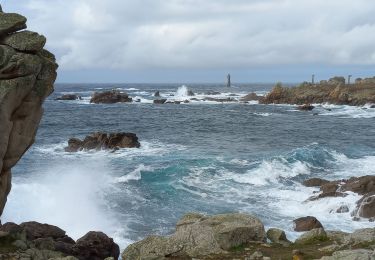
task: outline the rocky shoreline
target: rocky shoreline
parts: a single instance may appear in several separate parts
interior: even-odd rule
[[[322,81],[318,84],[314,84],[305,82],[296,87],[283,87],[281,83],[276,84],[270,93],[260,100],[260,104],[284,104],[303,105],[328,103],[338,105],[343,105],[362,106],[368,104],[375,104],[375,78],[357,79],[354,84],[345,84],[345,78],[341,77],[335,77],[326,81]]]

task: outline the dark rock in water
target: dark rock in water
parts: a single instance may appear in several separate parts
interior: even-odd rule
[[[203,94],[207,95],[219,95],[222,93],[215,91],[208,91]]]
[[[82,97],[74,94],[64,94],[66,95],[62,95],[62,96],[55,99],[56,100],[82,100]]]
[[[188,90],[187,92],[187,96],[195,96],[194,92],[192,90]]]
[[[375,108],[375,105],[371,105],[370,108]]]
[[[293,221],[294,225],[294,230],[298,232],[309,231],[313,229],[322,228],[324,227],[322,225],[315,217],[309,216],[305,217],[304,217],[296,219]]]
[[[154,100],[153,103],[156,104],[162,104],[166,103],[167,99],[156,99],[158,100]]]
[[[258,96],[257,94],[253,92],[253,93],[248,94],[240,99],[240,101],[246,102],[251,101],[258,101],[262,99],[263,98],[262,96]]]
[[[85,137],[83,141],[79,139],[75,138],[69,139],[68,143],[68,147],[64,148],[66,152],[75,152],[83,150],[96,150],[107,149],[130,148],[139,148],[140,144],[137,136],[133,133],[112,133],[110,134],[97,132]]]
[[[319,178],[310,178],[312,179],[305,180],[303,183],[304,186],[309,187],[313,187],[322,186],[324,184],[330,183],[328,182],[330,181]]]
[[[314,109],[315,107],[309,104],[303,104],[305,105],[298,106],[298,108],[299,110],[310,111]]]
[[[336,213],[345,213],[349,212],[349,210],[348,206],[344,205],[340,206],[336,211]]]
[[[161,92],[157,91],[154,93],[154,97],[160,97],[160,93]]]
[[[231,102],[236,101],[235,99],[231,98],[219,98],[205,97],[205,100],[209,101],[222,102]]]
[[[110,238],[105,234],[101,232],[95,232],[91,231],[81,238],[77,240],[76,244],[73,247],[74,256],[75,256],[81,260],[102,260],[108,257],[112,257],[117,260],[120,254],[119,246],[114,242],[112,238]]]
[[[354,213],[354,215],[364,218],[374,218],[375,216],[375,192],[370,192],[372,193],[367,194],[360,199],[357,203],[357,207]]]
[[[27,222],[20,224],[20,226],[24,231],[25,229],[26,235],[28,240],[34,240],[40,238],[50,238],[48,237],[55,239],[59,238],[63,238],[66,236],[66,232],[58,227],[51,225],[47,224],[43,224],[36,222]]]
[[[129,97],[127,93],[123,93],[117,90],[113,90],[111,91],[99,92],[95,92],[92,97],[90,101],[90,103],[97,103],[95,104],[101,103],[108,104],[117,103],[132,102],[132,98]]]
[[[12,13],[6,13],[0,12],[0,36],[2,36],[8,34],[13,33],[26,28],[26,21],[27,19],[23,16],[18,14]]]
[[[184,100],[183,103],[190,103],[190,101],[188,100]]]

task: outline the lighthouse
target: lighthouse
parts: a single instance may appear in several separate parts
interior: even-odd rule
[[[228,72],[226,85],[228,87],[231,87],[231,76]]]

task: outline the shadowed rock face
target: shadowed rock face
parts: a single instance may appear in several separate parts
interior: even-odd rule
[[[20,15],[16,14],[3,13],[0,6],[0,215],[5,205],[7,196],[11,188],[11,169],[32,144],[41,118],[43,113],[42,104],[45,98],[53,92],[53,85],[56,78],[56,72],[57,66],[54,55],[43,49],[45,42],[45,37],[33,32],[27,31],[17,32],[20,30],[26,28],[26,18]]]

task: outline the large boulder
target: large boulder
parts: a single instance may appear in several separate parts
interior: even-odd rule
[[[265,232],[264,227],[260,220],[250,215],[237,213],[235,214],[224,214],[212,216],[206,216],[194,213],[191,213],[184,216],[177,224],[175,233],[168,237],[150,237],[131,245],[123,252],[122,257],[127,260],[140,259],[162,259],[167,256],[172,257],[195,257],[213,254],[219,254],[238,246],[254,241],[262,242],[265,241]]]
[[[323,228],[316,228],[306,232],[296,239],[295,243],[298,244],[311,244],[328,240],[328,238],[327,234]]]
[[[75,256],[81,260],[102,260],[108,257],[113,257],[114,259],[118,259],[120,253],[118,244],[114,243],[113,238],[110,238],[105,234],[101,232],[95,232],[91,231],[81,238],[77,240],[76,244],[73,247],[74,256]]]
[[[47,224],[43,224],[34,221],[30,222],[25,222],[19,225],[24,231],[25,229],[26,235],[28,240],[34,240],[40,238],[52,238],[54,239],[63,238],[66,236],[66,232],[58,227],[56,226],[51,225]]]
[[[6,203],[7,196],[11,188],[11,168],[19,161],[21,157],[33,143],[43,112],[42,104],[46,97],[53,92],[53,85],[57,75],[56,73],[57,67],[54,55],[42,49],[44,44],[39,44],[37,48],[33,48],[33,52],[24,52],[19,50],[18,46],[26,46],[30,47],[29,43],[35,40],[35,34],[31,32],[25,33],[14,33],[17,31],[26,28],[26,18],[17,14],[0,13],[0,126],[0,216]]]
[[[294,228],[294,230],[298,232],[309,231],[313,229],[322,228],[324,227],[322,225],[315,217],[311,216],[306,216],[308,217],[303,217],[293,220]]]
[[[98,104],[99,103],[110,104],[117,103],[132,102],[132,98],[129,97],[127,93],[124,93],[117,90],[110,90],[112,91],[99,92],[95,92],[91,98],[90,103],[94,103]]]
[[[345,250],[337,251],[332,254],[332,256],[325,256],[319,259],[322,260],[372,260],[375,258],[373,250],[361,249],[353,249],[351,250]]]
[[[75,152],[83,150],[102,150],[100,149],[107,150],[105,149],[115,150],[121,148],[139,148],[140,144],[137,136],[133,133],[110,133],[110,134],[98,132],[85,137],[85,139],[81,140],[77,138],[72,138],[68,140],[68,145],[65,149],[66,152]]]
[[[286,245],[290,244],[290,241],[288,240],[284,231],[280,229],[274,228],[270,228],[267,232],[266,234],[268,239],[272,242],[275,243]]]

